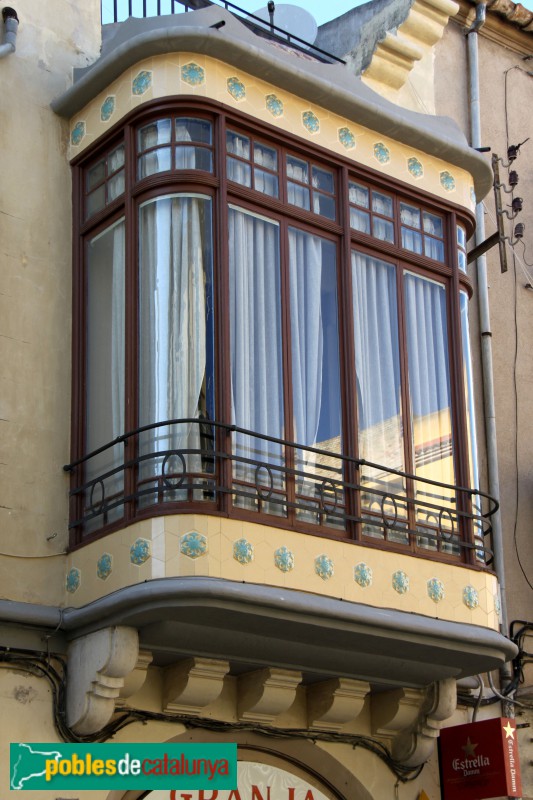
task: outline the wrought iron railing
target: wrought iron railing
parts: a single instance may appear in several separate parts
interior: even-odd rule
[[[351,538],[378,546],[418,551],[425,555],[461,561],[481,566],[492,563],[490,520],[499,504],[481,491],[449,484],[342,454],[339,440],[329,440],[327,449],[310,447],[219,422],[192,418],[173,420],[146,425],[117,438],[63,468],[72,475],[70,525],[80,541],[88,535],[119,527],[141,517],[192,511],[250,518],[267,524]]]
[[[243,9],[228,0],[217,0],[213,2],[209,0],[101,0],[101,18],[102,24],[110,24],[123,21],[129,17],[148,18],[196,10],[214,5],[222,7],[239,17],[258,34],[287,45],[294,49],[309,53],[321,61],[345,63],[344,60],[326,51],[290,32],[276,25],[273,21],[267,22],[263,19]]]

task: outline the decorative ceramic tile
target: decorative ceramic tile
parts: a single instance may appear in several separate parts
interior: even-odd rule
[[[100,111],[101,120],[104,122],[108,121],[114,112],[115,110],[116,101],[114,96],[107,96],[101,107],[101,113]]]
[[[233,550],[233,558],[243,565],[249,564],[253,560],[254,554],[254,549],[252,544],[242,537],[234,543]]]
[[[477,590],[473,586],[469,585],[464,588],[463,593],[463,601],[466,606],[472,610],[478,607],[479,603],[479,598]]]
[[[449,192],[454,191],[456,186],[454,177],[451,173],[447,171],[440,172],[440,182],[444,189]]]
[[[108,553],[104,553],[97,561],[97,577],[103,580],[106,580],[112,572],[112,555]]]
[[[433,578],[427,581],[427,592],[429,597],[436,603],[440,602],[444,598],[445,594],[444,585],[442,581],[436,578]]]
[[[410,157],[408,160],[408,170],[411,175],[416,178],[420,178],[423,177],[424,171],[422,163],[415,157]]]
[[[357,584],[363,588],[366,588],[372,584],[373,576],[372,569],[365,563],[361,562],[354,567],[354,578]]]
[[[189,557],[195,559],[206,554],[208,550],[208,545],[206,536],[195,531],[182,535],[180,541],[180,552],[184,555]]]
[[[145,93],[151,86],[152,82],[152,72],[144,70],[139,72],[132,82],[132,91],[134,95],[141,95]]]
[[[324,580],[328,580],[333,576],[334,572],[334,566],[333,561],[329,557],[324,554],[322,554],[315,559],[315,570],[316,574]]]
[[[283,572],[287,572],[291,571],[294,567],[294,555],[285,545],[276,550],[274,556],[274,560],[275,566]]]
[[[501,602],[499,594],[495,594],[494,597],[494,607],[497,614],[499,617],[501,614]]]
[[[338,132],[338,136],[339,140],[343,146],[347,149],[352,149],[355,147],[356,143],[355,137],[351,130],[347,127],[341,127]]]
[[[274,94],[270,94],[265,97],[267,111],[268,110],[274,117],[278,117],[283,114],[284,108],[283,102]]]
[[[319,132],[320,128],[320,123],[318,117],[311,111],[306,111],[302,113],[302,122],[305,128],[311,133],[315,133]]]
[[[74,127],[71,132],[71,141],[72,145],[76,146],[80,144],[85,135],[86,131],[86,126],[84,121],[78,121]]]
[[[150,545],[149,541],[141,538],[138,538],[130,549],[130,559],[132,563],[139,566],[148,560],[150,556]]]
[[[390,150],[381,142],[379,142],[374,145],[374,156],[379,163],[385,164],[390,162]]]
[[[404,594],[408,592],[410,583],[409,578],[404,571],[401,570],[394,573],[392,577],[392,585],[395,591],[400,594]]]
[[[205,71],[202,67],[192,61],[191,63],[182,66],[181,71],[181,77],[184,82],[192,86],[202,85],[205,81]]]
[[[229,93],[234,99],[238,101],[244,99],[246,96],[246,89],[244,84],[236,77],[231,77],[227,79],[227,88]]]
[[[66,589],[69,593],[73,593],[79,588],[81,581],[81,573],[79,569],[75,568],[71,568],[66,577]]]

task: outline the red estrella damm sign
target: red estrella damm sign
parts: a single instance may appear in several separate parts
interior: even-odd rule
[[[482,800],[495,797],[521,797],[522,793],[516,724],[514,720],[500,717],[448,728],[441,730],[439,740],[439,753],[443,800]]]

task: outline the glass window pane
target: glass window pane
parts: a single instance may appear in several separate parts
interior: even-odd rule
[[[105,169],[105,159],[103,159],[87,170],[86,177],[86,188],[88,192],[104,180],[106,172]]]
[[[287,156],[287,177],[300,182],[308,184],[309,182],[309,171],[307,162],[303,161],[292,156]]]
[[[335,204],[335,200],[334,198],[315,191],[313,194],[313,212],[334,220],[336,215]]]
[[[189,141],[207,144],[211,144],[212,140],[212,126],[210,122],[206,120],[191,118],[181,117],[176,119],[176,141]]]
[[[368,234],[371,232],[370,221],[370,215],[367,213],[358,209],[350,208],[350,227],[361,232]]]
[[[402,224],[415,228],[420,229],[421,225],[420,213],[420,209],[402,202],[400,205],[400,217]]]
[[[226,140],[227,152],[245,159],[250,159],[250,139],[242,135],[229,131],[226,134]]]
[[[105,191],[105,184],[103,184],[87,196],[87,206],[86,213],[88,217],[105,207],[106,200]]]
[[[277,151],[274,149],[259,143],[254,143],[254,163],[274,171],[277,170]]]
[[[310,211],[310,191],[305,187],[288,181],[287,189],[288,191],[288,202],[292,204]]]
[[[458,253],[458,265],[460,270],[466,273],[467,271],[467,258],[466,254],[463,250],[459,250]]]
[[[365,208],[369,208],[369,192],[368,188],[353,182],[349,182],[349,201],[358,205]]]
[[[227,175],[228,179],[236,182],[247,187],[251,187],[251,166],[246,163],[230,157],[227,157]]]
[[[312,166],[312,183],[314,188],[333,194],[334,192],[334,181],[333,174],[329,171],[327,171],[316,166]]]
[[[393,204],[392,197],[373,191],[372,194],[372,211],[391,218],[393,217]]]
[[[171,140],[171,119],[163,119],[151,123],[138,131],[138,148],[141,151],[154,147],[159,144],[169,143]]]
[[[424,247],[425,255],[430,258],[437,260],[444,263],[444,243],[440,240],[428,236],[424,236]]]
[[[273,174],[257,168],[254,168],[254,188],[258,191],[262,192],[270,196],[278,197],[278,177]]]
[[[118,170],[124,166],[125,160],[125,148],[123,144],[122,144],[110,153],[108,157],[108,175]]]
[[[466,232],[464,228],[459,224],[456,229],[457,235],[457,244],[462,248],[466,250]]]
[[[377,238],[383,241],[394,242],[394,226],[392,222],[374,216],[372,223],[373,231],[373,235]]]
[[[165,147],[153,151],[144,155],[139,158],[138,172],[138,176],[140,179],[159,172],[171,170],[171,151],[169,147]]]
[[[423,248],[422,234],[412,229],[401,227],[402,247],[410,251],[418,254],[422,254]]]
[[[443,226],[443,219],[440,217],[428,212],[423,212],[423,226],[425,233],[427,233],[442,239],[444,237]]]
[[[110,202],[123,193],[125,189],[125,180],[124,171],[116,173],[113,177],[109,179],[107,186],[108,202]]]
[[[176,169],[197,169],[212,172],[212,155],[211,151],[204,147],[184,146],[180,146],[176,148]]]

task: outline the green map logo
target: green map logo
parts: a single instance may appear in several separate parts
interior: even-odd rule
[[[224,744],[185,744],[167,743],[157,744],[121,743],[112,742],[101,744],[81,744],[11,743],[10,748],[10,790],[47,790],[123,789],[204,790],[235,789],[237,785],[237,747],[236,743]]]

